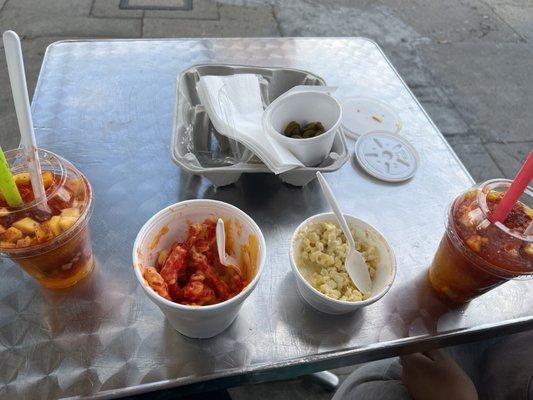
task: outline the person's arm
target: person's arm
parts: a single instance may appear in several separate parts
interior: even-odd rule
[[[478,400],[478,395],[475,387],[472,381],[450,355],[445,352],[438,350],[433,350],[422,353],[415,353],[399,357],[403,368],[402,379],[410,394],[414,400]]]

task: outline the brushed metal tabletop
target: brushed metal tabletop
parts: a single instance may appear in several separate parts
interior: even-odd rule
[[[426,271],[443,231],[444,211],[451,198],[473,184],[471,178],[415,98],[375,43],[361,38],[331,38],[269,39],[203,39],[68,41],[51,44],[45,56],[32,106],[39,145],[58,153],[74,163],[89,177],[94,189],[95,207],[91,225],[96,266],[90,278],[65,294],[45,291],[8,260],[1,260],[0,301],[0,398],[53,398],[79,395],[94,398],[107,398],[169,387],[196,384],[196,388],[284,378],[446,344],[459,343],[533,327],[533,285],[532,281],[509,282],[457,310],[449,310],[435,298],[426,281]],[[295,227],[305,218],[328,209],[315,181],[303,188],[290,187],[269,174],[243,176],[236,185],[215,189],[204,179],[181,172],[170,159],[170,139],[176,75],[191,65],[210,62],[302,68],[324,77],[329,85],[338,86],[337,97],[362,94],[378,97],[396,107],[405,126],[402,132],[420,153],[420,169],[411,181],[400,184],[386,184],[367,176],[352,159],[340,171],[326,175],[344,210],[375,225],[388,238],[398,258],[398,275],[391,290],[382,300],[352,315],[330,316],[314,311],[298,296],[288,261],[289,239]],[[251,215],[263,231],[269,248],[263,276],[230,329],[209,340],[190,340],[173,331],[155,305],[149,301],[135,279],[131,265],[132,244],[139,229],[150,216],[167,205],[190,198],[212,198],[232,203]],[[352,153],[354,143],[347,140]]]

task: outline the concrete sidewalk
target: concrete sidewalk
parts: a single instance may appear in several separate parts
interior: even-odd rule
[[[499,177],[513,177],[524,158],[533,147],[533,114],[531,107],[533,92],[533,5],[532,0],[453,0],[445,1],[409,0],[290,0],[224,0],[220,1],[194,0],[192,11],[120,10],[118,0],[0,0],[0,26],[2,30],[12,29],[21,34],[31,93],[35,84],[46,46],[52,42],[67,38],[108,38],[234,36],[365,36],[377,40],[471,173],[477,181]],[[233,389],[229,391],[234,399],[263,398],[330,398],[329,394],[301,381],[293,381]],[[0,144],[5,148],[17,147],[18,129],[12,103],[5,61],[0,61]],[[338,373],[345,374],[351,369],[341,369]]]
[[[191,11],[119,10],[119,0],[0,0],[0,26],[4,29],[14,29],[22,36],[31,91],[35,82],[45,48],[49,43],[64,38],[103,37],[284,36],[367,36],[379,42],[477,181],[500,176],[512,177],[533,143],[533,116],[529,103],[533,96],[533,80],[528,79],[533,63],[533,2],[526,0],[455,0],[448,2],[429,2],[422,0],[347,0],[339,1],[295,0],[291,1],[227,0],[217,2],[194,0]],[[3,61],[0,68],[0,113],[0,139],[5,149],[16,146],[17,128],[8,84],[6,67]]]

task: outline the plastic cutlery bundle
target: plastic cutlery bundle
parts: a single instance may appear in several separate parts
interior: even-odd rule
[[[239,74],[230,76],[202,76],[197,84],[197,91],[201,102],[204,106],[215,129],[221,134],[242,144],[255,153],[272,172],[279,174],[303,165],[292,153],[264,131],[262,126],[263,106],[260,91],[260,85],[258,76],[253,74]]]

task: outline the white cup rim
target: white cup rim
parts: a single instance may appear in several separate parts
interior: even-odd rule
[[[397,271],[397,264],[395,255],[393,249],[380,231],[371,225],[361,219],[349,214],[344,214],[344,216],[362,223],[372,229],[378,236],[391,256],[392,261],[390,278],[385,286],[381,291],[365,300],[357,301],[350,301],[334,299],[322,293],[315,288],[304,278],[299,269],[294,256],[294,243],[296,240],[297,233],[305,226],[317,219],[325,217],[331,217],[332,220],[335,220],[335,215],[331,212],[327,212],[313,215],[302,222],[295,230],[292,236],[290,246],[290,256],[291,266],[293,270],[297,275],[297,279],[301,281],[314,293],[332,304],[346,306],[352,306],[357,308],[371,304],[382,298],[390,289],[394,283]]]
[[[243,300],[248,296],[255,287],[262,273],[264,264],[266,259],[266,243],[264,237],[260,228],[250,216],[238,208],[228,203],[216,200],[206,199],[192,199],[175,203],[164,208],[152,216],[141,228],[138,233],[134,243],[132,255],[133,263],[133,268],[138,281],[145,291],[155,302],[162,303],[166,306],[183,311],[194,311],[205,312],[220,309]],[[172,209],[185,205],[194,203],[215,204],[229,209],[250,223],[257,231],[260,249],[260,255],[255,276],[241,292],[235,296],[222,302],[210,305],[199,306],[185,305],[173,302],[164,298],[158,294],[147,284],[140,270],[141,268],[138,259],[137,249],[146,232],[157,219],[169,211],[175,211]]]
[[[267,109],[267,126],[270,132],[275,132],[279,136],[289,141],[308,142],[318,141],[332,132],[338,129],[342,120],[342,106],[336,98],[326,93],[306,91],[301,92],[295,91],[297,92],[290,93],[280,96],[279,100],[300,96],[318,96],[327,98],[335,103],[338,111],[338,117],[332,127],[320,135],[314,137],[297,139],[285,136],[283,133],[274,128],[271,122],[271,115],[276,108],[283,106],[282,101],[278,104],[275,103],[276,100],[272,103],[273,107]]]

